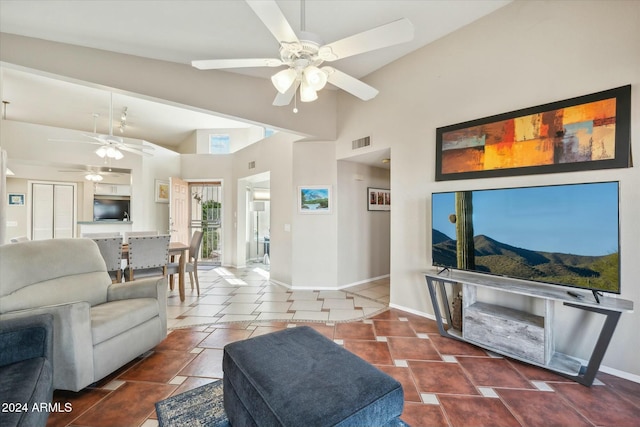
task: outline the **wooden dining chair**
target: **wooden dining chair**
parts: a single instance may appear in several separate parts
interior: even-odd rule
[[[200,295],[199,280],[197,270],[199,254],[200,254],[200,249],[203,238],[203,231],[195,231],[192,236],[190,243],[188,257],[185,266],[185,271],[189,273],[191,288],[193,291],[195,281],[197,291],[197,295]],[[179,263],[172,262],[168,264],[167,272],[170,276],[170,284],[173,285],[173,275],[179,273]],[[173,289],[172,285],[171,289]]]
[[[92,239],[98,246],[107,267],[107,270],[111,278],[113,283],[120,283],[122,280],[122,243],[123,239],[121,235],[120,237],[96,237]]]
[[[135,236],[129,237],[128,244],[128,264],[126,268],[126,281],[131,281],[135,278],[158,276],[166,276],[169,252],[170,235],[158,235],[156,236]]]

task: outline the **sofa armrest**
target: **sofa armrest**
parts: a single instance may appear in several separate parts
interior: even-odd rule
[[[167,280],[165,276],[161,278],[149,278],[131,281],[132,282],[119,283],[113,284],[108,287],[107,294],[107,301],[112,301],[139,298],[151,298],[166,301],[167,285]]]
[[[53,347],[53,316],[50,314],[43,314],[27,317],[0,321],[0,366],[4,366],[33,358],[42,357],[46,359],[52,360]]]
[[[93,347],[91,327],[90,306],[89,302],[73,302],[66,304],[53,305],[3,313],[0,317],[0,321],[12,319],[22,319],[41,314],[49,314],[53,316],[53,351],[54,389],[77,391],[94,382],[93,373]]]

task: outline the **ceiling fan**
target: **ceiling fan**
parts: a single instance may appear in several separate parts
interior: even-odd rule
[[[317,100],[317,92],[323,88],[327,82],[365,101],[373,98],[379,93],[375,88],[347,74],[329,66],[319,67],[325,62],[330,62],[409,41],[413,38],[413,25],[406,17],[325,45],[318,35],[304,31],[305,2],[301,0],[301,33],[296,34],[278,6],[275,0],[246,0],[247,3],[280,44],[280,58],[217,59],[192,61],[192,66],[201,70],[255,67],[288,67],[272,76],[271,80],[278,92],[272,105],[279,106],[288,105],[300,87],[300,101],[307,102]]]
[[[122,159],[124,155],[122,151],[128,152],[144,156],[152,156],[152,154],[144,150],[154,151],[154,148],[148,145],[129,143],[124,141],[122,137],[113,135],[113,95],[111,93],[109,113],[109,134],[101,134],[97,133],[97,119],[100,115],[93,112],[94,124],[94,129],[92,134],[82,134],[91,140],[76,140],[72,141],[57,139],[49,139],[49,141],[56,142],[76,142],[100,145],[100,147],[95,151],[97,155],[107,161],[111,159],[118,160]]]
[[[122,169],[118,169],[86,166],[87,167],[82,167],[60,170],[58,172],[64,173],[68,173],[78,175],[82,175],[86,180],[94,182],[99,182],[103,180],[105,176],[108,176],[116,178],[123,175]]]

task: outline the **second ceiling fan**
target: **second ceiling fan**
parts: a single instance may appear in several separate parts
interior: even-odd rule
[[[192,66],[201,70],[218,69],[286,66],[287,68],[274,74],[271,79],[278,93],[272,105],[279,106],[289,105],[299,88],[301,101],[308,102],[317,100],[317,92],[323,88],[327,82],[365,101],[374,98],[378,93],[377,89],[347,74],[329,66],[319,67],[325,62],[330,62],[409,41],[413,39],[413,26],[409,20],[405,18],[326,44],[316,35],[304,31],[305,0],[301,0],[302,30],[299,35],[294,32],[275,0],[246,0],[247,3],[280,44],[280,58],[216,59],[192,61]]]

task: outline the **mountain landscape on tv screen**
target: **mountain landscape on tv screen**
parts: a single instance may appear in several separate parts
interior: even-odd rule
[[[586,256],[570,254],[535,251],[512,246],[502,243],[483,235],[478,235],[474,237],[475,257],[475,271],[516,278],[615,292],[619,292],[618,252],[600,256]],[[434,265],[456,268],[456,241],[443,233],[434,229],[433,236],[432,256]]]

